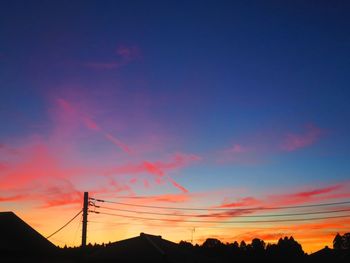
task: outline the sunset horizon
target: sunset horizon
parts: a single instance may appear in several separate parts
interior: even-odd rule
[[[200,245],[210,237],[225,243],[250,242],[255,238],[276,244],[280,238],[293,237],[308,254],[333,246],[335,235],[350,233],[350,106],[349,99],[350,64],[349,3],[342,1],[117,1],[16,1],[1,2],[0,13],[0,91],[0,212],[13,212],[56,246],[80,247],[82,243],[84,192],[88,192],[87,215],[87,243],[104,244],[139,236],[143,232],[177,243],[184,241]]]

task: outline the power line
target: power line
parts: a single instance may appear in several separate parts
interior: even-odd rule
[[[148,225],[144,223],[137,223],[123,222],[121,223],[109,221],[89,221],[89,223],[107,224],[114,225],[121,225],[150,227],[161,227],[166,228],[164,227],[175,228],[192,229],[194,225],[173,225],[155,224],[151,223],[153,224]],[[198,229],[242,229],[243,227],[239,226],[202,226],[196,225],[195,228]],[[260,226],[259,229],[271,230],[275,229],[273,227],[269,226],[268,227],[264,226]],[[244,225],[244,229],[256,229],[256,227],[246,226],[245,227]],[[186,222],[186,221],[183,223],[192,223],[190,222]]]
[[[181,225],[183,226],[175,225],[170,225],[154,224],[146,225],[143,223],[139,223],[121,222],[122,223],[107,221],[96,221],[92,220],[94,221],[89,221],[89,223],[107,224],[112,225],[126,225],[130,226],[130,225],[134,226],[153,227],[163,227],[178,228],[189,229],[193,229],[193,226],[191,225]],[[227,229],[227,225],[226,227],[210,226],[197,226],[194,228],[209,229]],[[237,229],[241,229],[241,227],[230,227],[232,230],[232,228]],[[251,229],[256,229],[255,227]],[[250,229],[249,226],[248,229]]]
[[[78,225],[75,232],[74,237],[73,243],[75,244],[75,242],[77,235],[79,229],[82,222],[83,215],[81,215],[79,222],[78,220]]]
[[[102,224],[115,225],[117,226],[122,225],[126,225],[131,226],[129,225],[136,226],[142,226],[146,228],[147,227],[165,227],[165,225],[157,224],[146,225],[143,223],[134,223],[126,222],[120,223],[116,222],[104,221],[89,221],[89,223],[95,223]],[[193,227],[189,226],[168,226],[172,228],[174,227],[179,228],[189,229]]]
[[[268,210],[289,209],[304,208],[317,207],[330,206],[339,205],[350,204],[350,201],[339,202],[329,203],[313,204],[307,205],[285,206],[267,207],[263,207],[241,208],[199,208],[179,207],[159,206],[145,205],[126,203],[100,199],[92,198],[90,196],[90,199],[97,202],[101,202],[117,204],[121,205],[139,207],[148,208],[163,209],[174,210],[205,211],[230,211],[234,210],[239,211],[243,211],[264,210]]]
[[[242,218],[252,218],[277,217],[281,217],[298,216],[305,215],[326,214],[332,213],[349,212],[350,208],[346,209],[335,210],[323,211],[308,212],[294,213],[275,214],[261,215],[225,215],[215,214],[211,215],[203,214],[181,214],[165,213],[153,212],[143,211],[139,211],[124,209],[115,208],[100,206],[94,206],[97,208],[105,209],[109,210],[125,212],[131,213],[144,214],[154,215],[167,216],[189,217],[200,217],[204,218],[206,217],[227,218],[235,217]]]
[[[81,213],[82,213],[83,210],[80,210],[76,215],[65,224],[57,230],[50,235],[46,237],[48,239],[60,231],[64,228],[70,223]]]
[[[328,219],[345,218],[350,217],[350,215],[330,216],[324,217],[302,218],[291,219],[271,220],[262,220],[240,221],[216,221],[190,220],[183,221],[176,219],[167,219],[151,218],[145,217],[131,216],[116,214],[102,212],[90,211],[91,212],[99,214],[114,216],[127,218],[134,219],[146,220],[157,221],[179,222],[200,223],[215,223],[219,224],[223,223],[225,224],[246,223],[266,223],[287,222],[306,221],[317,220]]]

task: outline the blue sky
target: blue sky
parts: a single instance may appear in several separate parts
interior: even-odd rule
[[[350,75],[349,54],[350,34],[349,3],[345,1],[102,1],[7,1],[0,5],[0,122],[0,175],[4,183],[0,200],[10,201],[6,208],[16,209],[22,202],[45,203],[41,194],[48,194],[49,206],[54,206],[62,193],[68,202],[79,203],[76,193],[88,189],[98,194],[121,195],[207,194],[201,205],[241,200],[253,196],[262,200],[270,195],[310,192],[302,202],[307,202],[348,197],[349,191],[350,123],[349,88]],[[35,196],[24,198],[26,191],[32,187],[37,189]],[[209,198],[213,190],[217,194],[213,200]],[[344,187],[329,187],[340,184]]]

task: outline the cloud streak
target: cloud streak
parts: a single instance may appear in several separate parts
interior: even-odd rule
[[[106,61],[102,62],[101,61],[97,62],[87,62],[83,64],[86,67],[91,69],[100,70],[108,70],[119,69],[123,67],[140,58],[140,49],[136,46],[131,46],[119,45],[115,51],[116,57],[111,60],[107,62]]]
[[[23,195],[14,195],[10,196],[0,196],[0,202],[6,202],[19,201],[25,198],[25,196]]]
[[[92,131],[100,133],[104,138],[120,149],[125,153],[129,154],[133,153],[129,146],[114,136],[110,133],[106,132],[91,118],[87,114],[83,112],[79,112],[71,103],[64,99],[61,98],[57,99],[57,100],[59,107],[64,111],[60,114],[64,116],[69,114],[69,118],[73,118],[77,121],[81,123],[88,129]]]
[[[125,64],[126,63],[116,62],[88,62],[83,65],[89,68],[97,70],[107,70],[118,69],[124,66]]]
[[[251,196],[237,199],[239,200],[230,203],[227,197],[221,205],[215,206],[218,208],[233,208],[231,209],[240,208],[253,208],[260,207],[258,208],[270,207],[289,206],[307,204],[307,203],[325,201],[339,199],[349,197],[350,195],[349,183],[344,183],[340,184],[336,184],[323,187],[313,188],[308,189],[310,190],[299,191],[283,194],[273,194],[260,198],[253,197]]]
[[[139,163],[133,164],[129,164],[118,166],[108,170],[103,174],[110,176],[127,174],[131,175],[144,174],[148,174],[153,176],[157,184],[161,184],[163,180],[167,180],[175,187],[186,194],[188,191],[185,187],[176,182],[173,178],[170,177],[167,173],[173,170],[179,169],[191,164],[200,160],[200,157],[195,155],[189,154],[183,154],[177,153],[168,161],[150,161],[146,160]]]
[[[247,165],[256,165],[265,161],[266,157],[270,155],[278,154],[297,151],[305,148],[310,147],[320,141],[321,138],[326,134],[325,130],[318,127],[312,123],[304,125],[304,131],[299,133],[291,132],[260,131],[255,134],[241,138],[236,138],[235,143],[221,150],[216,151],[214,157],[217,164],[225,164],[229,163]]]
[[[304,133],[288,133],[283,140],[282,144],[281,145],[281,150],[289,152],[295,151],[312,145],[316,143],[321,137],[323,134],[323,130],[317,127],[313,124],[309,124],[305,126],[305,130]]]

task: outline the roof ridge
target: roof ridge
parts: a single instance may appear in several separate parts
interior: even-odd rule
[[[147,234],[144,234],[141,236],[145,237],[148,242],[159,252],[164,256],[167,254],[152,240]]]

